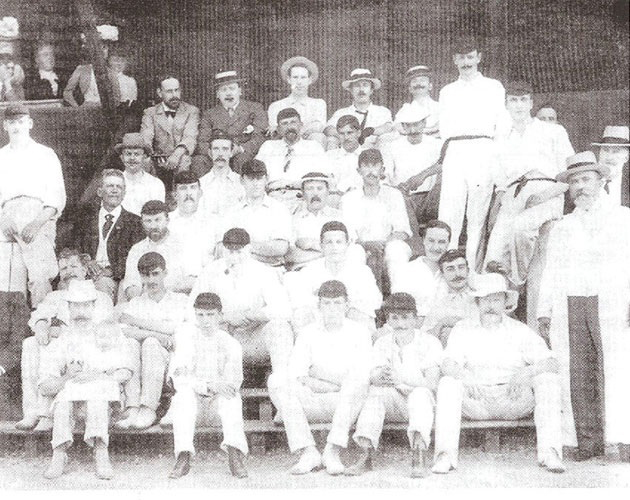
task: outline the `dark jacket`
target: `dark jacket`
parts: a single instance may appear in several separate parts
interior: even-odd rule
[[[27,100],[60,99],[63,97],[63,92],[67,82],[68,75],[58,70],[54,70],[59,78],[57,93],[53,93],[49,80],[41,79],[37,68],[33,68],[26,72],[24,85],[25,89],[25,96]]]

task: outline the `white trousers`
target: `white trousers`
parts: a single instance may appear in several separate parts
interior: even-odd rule
[[[493,191],[493,185],[492,172],[495,159],[494,150],[494,141],[487,139],[476,139],[450,142],[442,166],[442,180],[439,205],[439,219],[449,225],[452,231],[450,249],[457,249],[465,215],[467,219],[467,229],[466,256],[471,269],[475,269],[477,253],[479,247],[483,225],[487,216]]]
[[[126,339],[132,365],[132,377],[124,385],[127,407],[134,407],[145,406],[155,411],[159,405],[167,370],[170,354],[160,343],[157,339],[150,337],[141,342],[130,338]]]
[[[74,426],[77,419],[84,420],[85,424],[84,441],[90,446],[94,446],[94,439],[101,439],[107,447],[109,443],[109,435],[108,431],[110,414],[109,401],[92,401],[77,402],[65,401],[57,401],[54,403],[53,418],[53,427],[51,444],[54,449],[63,444],[72,443]]]
[[[177,391],[171,401],[170,413],[173,420],[174,450],[176,458],[181,452],[189,452],[194,453],[194,437],[196,425],[206,426],[220,424],[222,428],[223,437],[221,448],[226,451],[228,446],[238,449],[245,454],[249,453],[244,427],[241,395],[228,399],[222,396],[214,396],[208,397],[197,394],[191,384],[177,378],[173,380]]]
[[[21,370],[22,382],[22,406],[24,418],[41,417],[52,417],[52,407],[53,397],[43,396],[38,388],[38,383],[40,379],[40,365],[48,363],[47,357],[51,359],[58,356],[57,343],[57,339],[51,339],[48,345],[43,346],[38,343],[34,335],[25,339],[22,344]]]
[[[384,387],[370,386],[367,399],[360,413],[353,438],[358,443],[358,438],[364,438],[370,441],[373,448],[377,450],[384,422],[409,422],[407,434],[411,445],[413,445],[413,433],[420,433],[426,446],[430,446],[434,414],[434,398],[432,393],[428,388],[420,387],[415,388],[406,396],[401,393],[393,387]]]
[[[440,380],[437,393],[435,448],[436,457],[441,453],[447,453],[453,467],[457,467],[460,429],[462,416],[470,420],[516,420],[527,417],[533,412],[537,435],[538,461],[543,465],[549,452],[553,449],[562,458],[561,405],[560,382],[559,375],[552,373],[542,373],[533,378],[531,387],[525,386],[515,399],[508,398],[508,385],[482,386],[480,399],[474,398],[467,391],[461,380],[446,376]]]
[[[291,452],[316,445],[310,429],[309,422],[332,422],[331,429],[327,437],[327,442],[344,448],[347,447],[350,429],[355,422],[365,400],[368,388],[366,384],[355,382],[348,378],[344,381],[339,392],[323,393],[315,393],[309,388],[296,381],[287,384],[273,373],[268,380],[268,385],[270,397],[274,405],[280,412],[283,419],[289,447]]]

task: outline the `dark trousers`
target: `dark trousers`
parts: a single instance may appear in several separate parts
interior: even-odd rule
[[[571,400],[579,449],[597,454],[603,454],[604,448],[604,377],[601,335],[598,310],[598,296],[592,297],[568,297],[568,321],[570,356],[570,374]]]

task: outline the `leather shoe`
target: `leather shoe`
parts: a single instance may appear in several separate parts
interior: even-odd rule
[[[190,470],[190,466],[191,452],[181,452],[178,456],[174,467],[169,476],[170,479],[176,479],[188,474]]]
[[[239,450],[231,446],[227,446],[228,456],[228,461],[231,474],[235,477],[240,478],[244,478],[248,477],[248,474],[243,463],[243,453]]]
[[[359,476],[367,472],[372,470],[372,460],[373,450],[370,446],[366,448],[362,448],[361,454],[356,462],[344,470],[344,475],[351,476]]]

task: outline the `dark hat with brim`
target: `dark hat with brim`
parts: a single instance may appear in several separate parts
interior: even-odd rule
[[[224,233],[222,242],[224,246],[229,249],[234,250],[239,249],[244,247],[250,243],[250,237],[248,233],[245,229],[241,228],[232,228]]]
[[[597,172],[605,178],[610,178],[610,169],[604,165],[598,164],[595,155],[592,151],[584,151],[586,152],[581,152],[567,158],[566,163],[567,169],[556,176],[556,180],[567,183],[570,177],[575,174],[588,171],[593,171]]]
[[[140,133],[128,133],[123,136],[122,142],[115,145],[114,150],[119,154],[125,149],[143,149],[146,155],[149,156],[152,154],[152,150],[150,146],[145,143]]]
[[[319,74],[318,66],[312,61],[305,57],[301,56],[296,56],[290,58],[283,63],[280,68],[280,72],[282,76],[285,80],[289,77],[289,73],[290,69],[294,66],[301,66],[306,67],[309,72],[311,79],[311,85],[317,81]]]
[[[19,118],[23,116],[30,116],[30,112],[28,108],[24,105],[20,103],[15,103],[17,104],[12,104],[8,106],[5,110],[3,114],[3,120],[14,120]]]

